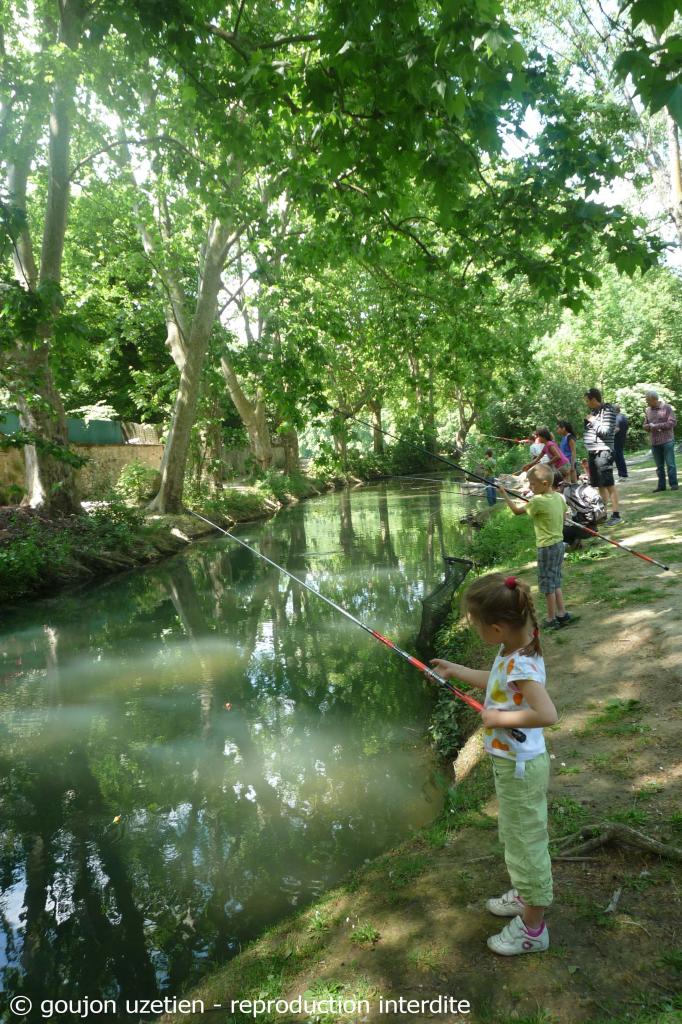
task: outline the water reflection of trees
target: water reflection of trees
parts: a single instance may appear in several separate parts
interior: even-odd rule
[[[308,592],[227,540],[198,545],[182,558],[38,608],[37,615],[16,616],[0,667],[3,740],[0,752],[2,931],[5,947],[4,991],[48,996],[113,993],[154,995],[155,985],[175,991],[293,906],[325,890],[363,857],[378,853],[401,831],[398,824],[423,819],[424,754],[406,746],[403,723],[423,716],[424,694],[421,680]],[[381,490],[330,497],[334,515],[316,515],[316,502],[244,532],[267,554],[364,620],[406,640],[424,586],[420,568],[429,558],[423,502],[403,503]]]

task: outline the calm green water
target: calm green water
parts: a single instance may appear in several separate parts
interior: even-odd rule
[[[324,892],[352,869],[431,820],[440,808],[432,777],[432,759],[423,738],[430,697],[420,675],[313,595],[226,538],[206,541],[158,566],[9,612],[0,627],[0,975],[5,996],[23,993],[35,998],[175,995],[211,967],[223,962],[264,927]],[[456,485],[406,483],[328,495],[289,509],[268,522],[241,527],[239,535],[365,621],[409,648],[420,624],[420,598],[442,577],[441,542],[449,554],[462,550],[467,536],[458,521],[465,503]]]

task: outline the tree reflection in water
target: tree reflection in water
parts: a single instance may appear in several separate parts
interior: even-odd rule
[[[13,612],[2,636],[0,671],[0,886],[0,949],[4,998],[22,992],[34,998],[140,996],[179,991],[273,921],[326,890],[357,864],[378,853],[437,813],[437,795],[428,789],[431,757],[415,732],[426,717],[429,696],[419,677],[307,591],[226,538],[204,542],[161,565]],[[437,581],[440,537],[449,553],[458,551],[461,497],[454,486],[423,485],[347,491],[293,507],[276,519],[240,530],[249,542],[368,623],[408,645],[419,627],[420,598]]]

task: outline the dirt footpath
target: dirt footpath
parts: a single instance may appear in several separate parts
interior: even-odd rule
[[[552,944],[547,954],[505,959],[488,952],[484,939],[506,923],[487,914],[483,901],[509,887],[497,838],[489,765],[482,760],[479,734],[472,737],[458,757],[456,807],[451,828],[428,832],[375,862],[348,884],[291,921],[279,926],[190,995],[224,1005],[226,997],[347,1000],[347,1015],[337,1012],[331,1002],[314,1015],[272,1010],[255,1018],[260,1021],[383,1021],[566,1024],[636,1021],[640,1024],[682,1024],[682,578],[682,492],[650,493],[656,482],[652,464],[633,466],[631,479],[621,490],[623,525],[611,535],[669,564],[669,573],[599,542],[567,560],[564,591],[569,608],[581,617],[573,626],[545,639],[549,687],[561,715],[558,724],[546,733],[553,766],[550,800],[551,832],[556,857],[581,844],[586,826],[624,826],[665,845],[670,856],[661,856],[620,839],[554,862],[556,901],[547,918]],[[535,586],[534,565],[504,567],[516,571]],[[380,999],[415,1000],[391,1013]],[[469,1014],[452,1002],[452,998],[470,1002]],[[216,1019],[198,1015],[167,1020]],[[228,1019],[254,1020],[245,1013]]]

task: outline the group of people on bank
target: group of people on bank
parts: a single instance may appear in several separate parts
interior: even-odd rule
[[[588,458],[581,462],[591,486],[599,489],[603,501],[611,507],[611,516],[606,525],[613,526],[620,524],[621,518],[614,469],[621,483],[629,477],[624,451],[630,421],[618,405],[604,402],[599,388],[591,388],[585,394],[588,413],[584,420],[583,442]],[[655,390],[646,391],[643,427],[649,438],[658,478],[655,492],[678,489],[674,434],[676,415],[671,406],[660,398]],[[557,432],[561,441],[556,441],[548,427],[540,427],[535,433],[530,447],[531,459],[522,469],[527,472],[539,463],[548,464],[568,482],[577,482],[580,476],[576,434],[569,420],[557,418]]]
[[[531,459],[521,470],[527,477],[527,490],[522,493],[523,503],[514,502],[501,484],[494,479],[494,463],[492,449],[486,453],[487,498],[492,505],[498,489],[512,511],[517,515],[526,514],[532,519],[536,537],[539,589],[547,601],[547,617],[542,626],[552,629],[569,624],[572,619],[565,606],[562,589],[562,567],[566,549],[580,546],[583,539],[605,519],[605,527],[614,527],[622,523],[615,474],[621,483],[628,479],[628,470],[624,455],[624,448],[629,426],[628,418],[618,406],[604,401],[599,388],[590,388],[584,395],[588,413],[584,419],[583,442],[588,458],[579,461],[577,450],[577,438],[570,421],[557,418],[558,443],[548,427],[540,427],[534,434],[530,448]],[[658,479],[655,492],[678,489],[674,442],[675,412],[653,389],[646,392],[643,428],[650,438]]]
[[[565,549],[564,527],[570,489],[584,487],[611,504],[610,526],[620,522],[614,467],[621,482],[629,477],[623,452],[629,421],[617,406],[604,402],[599,388],[590,388],[585,394],[588,411],[584,421],[585,469],[590,483],[579,481],[575,434],[568,420],[558,420],[559,445],[545,426],[536,432],[526,470],[530,496],[514,501],[495,477],[492,449],[486,453],[487,490],[498,488],[510,509],[517,515],[526,514],[532,521],[536,541],[539,590],[547,601],[547,618],[540,623],[529,585],[512,574],[494,573],[477,579],[466,591],[463,603],[470,622],[482,640],[498,651],[489,672],[437,658],[430,663],[443,679],[454,679],[485,690],[482,718],[485,751],[490,755],[498,803],[498,826],[512,888],[485,901],[487,912],[510,921],[487,939],[488,948],[499,955],[513,956],[546,951],[551,944],[544,914],[553,900],[552,864],[549,849],[547,798],[550,764],[543,729],[556,723],[559,714],[547,692],[541,631],[561,628],[576,621],[565,607],[562,589],[562,567]],[[649,436],[658,476],[657,492],[678,488],[673,435],[676,419],[673,409],[652,390],[647,393],[643,427]]]
[[[628,419],[618,406],[603,401],[601,391],[593,387],[584,394],[590,412],[584,422],[584,443],[588,456],[588,470],[590,483],[599,489],[603,499],[611,503],[612,515],[607,525],[616,525],[620,520],[618,505],[618,495],[614,477],[614,465],[621,483],[629,478],[624,455],[624,447],[629,425]],[[649,438],[658,476],[656,492],[666,491],[666,471],[670,489],[678,490],[674,443],[675,413],[671,406],[662,400],[656,391],[650,390],[645,393],[645,403],[643,427]]]

